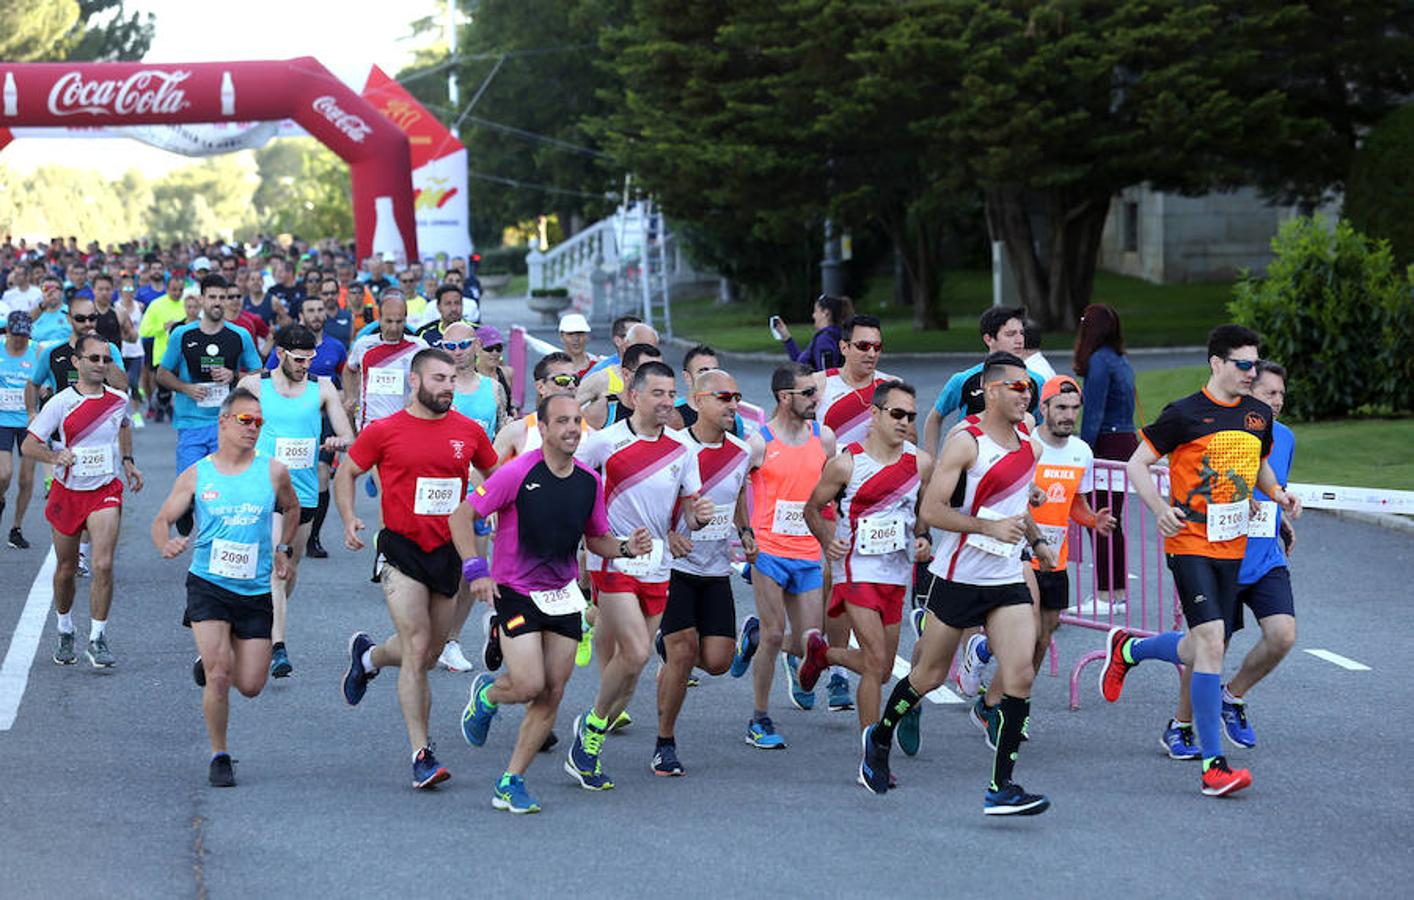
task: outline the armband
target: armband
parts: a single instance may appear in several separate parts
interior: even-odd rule
[[[463,578],[469,583],[481,578],[485,578],[490,576],[489,564],[484,557],[472,557],[463,562],[462,569]]]

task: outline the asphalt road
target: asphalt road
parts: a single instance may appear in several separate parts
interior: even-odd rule
[[[1260,746],[1232,757],[1254,771],[1255,788],[1222,801],[1199,795],[1197,765],[1169,761],[1157,747],[1178,683],[1172,668],[1153,664],[1134,673],[1120,704],[1104,705],[1088,668],[1080,711],[1069,712],[1065,678],[1037,678],[1031,734],[1016,771],[1019,782],[1052,798],[1054,809],[1039,818],[999,821],[981,816],[982,793],[991,755],[960,704],[926,706],[921,754],[892,757],[900,789],[876,798],[854,783],[859,743],[852,713],[790,708],[779,678],[771,710],[789,749],[759,752],[742,741],[751,703],[748,680],[709,679],[689,693],[677,736],[688,777],[662,780],[649,773],[655,730],[651,664],[630,707],[636,725],[606,743],[605,766],[618,785],[605,795],[583,792],[560,769],[562,754],[539,758],[527,777],[545,812],[518,818],[491,810],[489,792],[509,753],[519,712],[503,710],[482,750],[465,746],[456,727],[471,675],[433,672],[433,737],[453,779],[434,793],[411,790],[409,757],[391,672],[373,683],[361,707],[346,708],[337,692],[350,632],[390,633],[380,590],[368,582],[369,557],[339,547],[337,512],[325,528],[330,560],[305,562],[291,612],[289,647],[296,673],[252,701],[233,699],[231,739],[239,787],[209,789],[199,691],[190,681],[193,641],[180,623],[186,561],[160,561],[145,532],[173,474],[171,431],[158,425],[137,433],[137,453],[150,489],[127,500],[109,635],[120,665],[109,671],[52,665],[53,615],[46,615],[31,666],[16,667],[26,648],[14,635],[49,547],[39,507],[25,519],[33,550],[0,549],[0,701],[23,689],[14,725],[0,734],[0,897],[204,897],[533,895],[589,889],[624,896],[720,896],[737,891],[786,895],[931,896],[951,890],[1071,896],[1389,896],[1403,893],[1414,871],[1404,726],[1411,699],[1407,586],[1414,578],[1414,544],[1407,535],[1314,513],[1303,519],[1292,569],[1301,626],[1297,649],[1248,699]],[[571,678],[557,731],[591,702],[598,675],[592,666]],[[1057,636],[1062,670],[1102,643],[1102,632],[1068,627]],[[1354,672],[1305,651],[1324,649],[1370,668]],[[1256,636],[1251,628],[1234,639],[1231,666]],[[75,620],[87,629],[86,582],[81,582]],[[748,586],[736,584],[739,618],[752,607]],[[480,641],[477,615],[467,626],[468,656]]]

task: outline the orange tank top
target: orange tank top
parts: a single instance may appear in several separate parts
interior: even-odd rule
[[[751,472],[752,506],[751,523],[759,550],[771,555],[789,559],[816,560],[821,559],[821,548],[805,523],[803,510],[817,483],[826,460],[818,422],[811,421],[811,435],[800,445],[791,445],[776,438],[767,426],[759,431],[765,443],[765,454],[761,466]]]

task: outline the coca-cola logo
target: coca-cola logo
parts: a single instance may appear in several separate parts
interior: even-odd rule
[[[177,113],[191,105],[180,85],[191,76],[190,70],[166,71],[144,68],[123,79],[85,80],[81,71],[68,72],[55,82],[48,99],[48,109],[54,116],[66,116],[84,113],[94,115],[165,115]]]
[[[352,141],[361,143],[371,131],[371,127],[364,119],[341,108],[334,97],[329,95],[321,95],[313,101],[312,107]]]

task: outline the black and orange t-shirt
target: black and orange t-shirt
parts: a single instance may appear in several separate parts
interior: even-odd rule
[[[1262,463],[1272,450],[1272,414],[1268,405],[1247,395],[1228,405],[1219,402],[1204,390],[1168,404],[1156,421],[1141,430],[1142,439],[1160,456],[1169,456],[1171,504],[1186,511],[1184,527],[1176,536],[1165,539],[1165,553],[1229,559],[1242,559],[1246,544],[1247,509]]]

